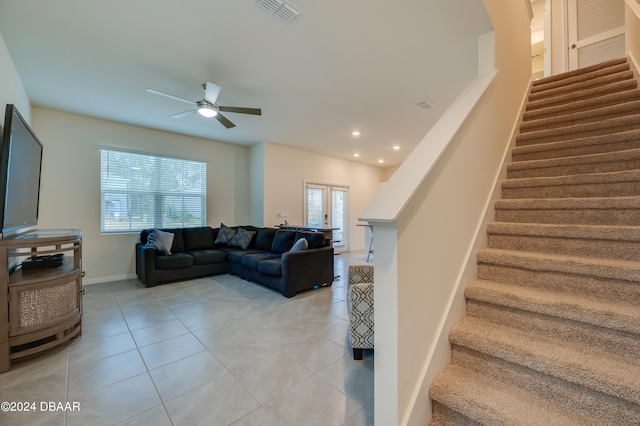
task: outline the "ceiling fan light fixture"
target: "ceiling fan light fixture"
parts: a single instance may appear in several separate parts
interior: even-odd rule
[[[203,116],[209,118],[216,116],[218,112],[213,106],[206,104],[198,104],[197,109],[198,113]]]

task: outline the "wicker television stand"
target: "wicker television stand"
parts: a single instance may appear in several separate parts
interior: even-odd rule
[[[73,229],[45,230],[36,229],[1,239],[0,240],[0,373],[8,371],[13,360],[36,354],[42,351],[53,347],[81,334],[82,300],[82,231]],[[61,253],[65,255],[61,266],[36,268],[24,271],[21,262],[30,257],[42,257]]]

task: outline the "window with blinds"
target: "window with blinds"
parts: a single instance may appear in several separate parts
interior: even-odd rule
[[[202,162],[154,155],[106,149],[101,149],[101,232],[118,232],[137,231],[148,228],[158,228],[204,226],[206,222],[206,163]]]

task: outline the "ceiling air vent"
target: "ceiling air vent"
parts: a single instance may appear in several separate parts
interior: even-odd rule
[[[434,106],[430,101],[424,100],[425,101],[418,102],[416,105],[421,108],[424,109],[430,109],[434,107]]]
[[[289,23],[293,23],[303,12],[295,6],[288,2],[280,0],[258,0],[257,4],[265,10],[274,15],[283,21]]]

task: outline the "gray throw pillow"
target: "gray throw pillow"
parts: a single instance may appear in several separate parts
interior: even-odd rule
[[[243,228],[238,228],[235,234],[229,242],[228,245],[234,247],[239,247],[246,250],[249,246],[253,237],[257,233],[254,231],[248,231]]]
[[[147,241],[147,245],[153,247],[157,251],[162,254],[167,255],[171,255],[171,249],[174,237],[174,234],[169,232],[165,232],[158,229],[154,229],[148,234]]]
[[[308,247],[308,243],[306,239],[304,238],[299,238],[294,244],[290,250],[290,252],[296,252],[306,250]]]
[[[225,245],[229,243],[234,236],[236,232],[236,229],[228,227],[221,223],[221,225],[218,234],[214,243],[217,244],[221,244]]]

